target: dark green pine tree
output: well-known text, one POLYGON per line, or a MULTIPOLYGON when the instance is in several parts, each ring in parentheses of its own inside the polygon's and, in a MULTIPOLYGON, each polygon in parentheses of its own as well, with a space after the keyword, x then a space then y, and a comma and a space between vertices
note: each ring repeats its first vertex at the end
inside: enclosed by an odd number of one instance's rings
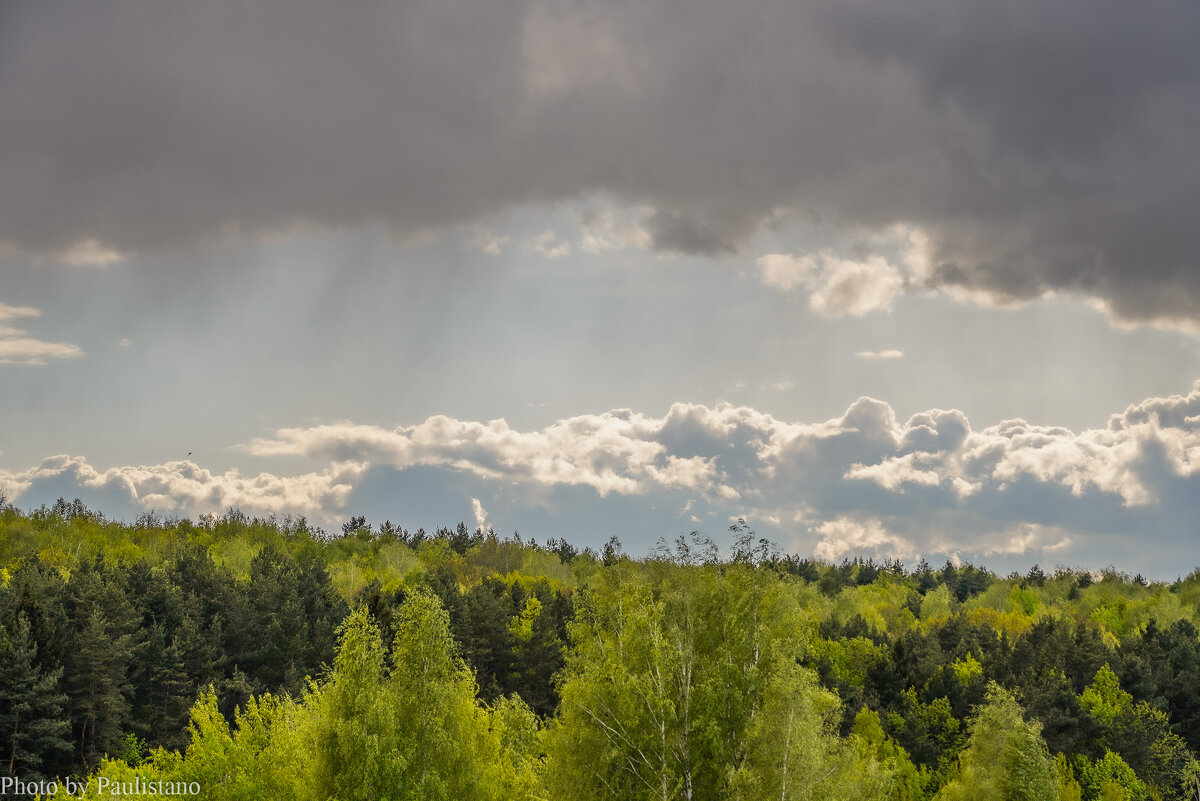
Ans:
POLYGON ((58 570, 35 559, 25 559, 9 578, 3 592, 0 607, 0 620, 13 621, 22 614, 27 618, 30 628, 30 635, 37 646, 38 662, 45 672, 62 665, 71 643, 72 631, 65 607, 66 583, 58 570))
POLYGON ((1177 621, 1164 631, 1152 618, 1143 629, 1140 639, 1133 640, 1121 650, 1125 668, 1121 676, 1123 688, 1128 683, 1130 692, 1140 700, 1146 700, 1155 705, 1164 705, 1175 731, 1185 739, 1193 750, 1200 750, 1200 698, 1195 689, 1195 679, 1200 673, 1200 637, 1195 626, 1188 620, 1177 621), (1148 691, 1139 696, 1133 677, 1141 675, 1148 691))
POLYGON ((140 681, 133 714, 136 732, 151 745, 177 749, 186 745, 185 730, 194 693, 188 678, 180 652, 178 636, 168 637, 162 625, 156 623, 144 632, 144 640, 139 649, 138 669, 140 681))
POLYGON ((180 543, 164 567, 170 584, 180 592, 196 619, 206 625, 218 616, 228 619, 228 610, 237 591, 236 583, 229 570, 216 565, 207 549, 198 543, 180 543))
MULTIPOLYGON (((319 676, 323 665, 332 664, 338 627, 349 610, 345 602, 337 593, 322 563, 307 556, 301 566, 290 554, 268 545, 257 554, 251 564, 251 580, 246 592, 241 636, 231 640, 240 646, 235 664, 245 673, 257 691, 282 691, 297 694, 302 690, 305 676, 319 676)), ((225 630, 231 633, 238 621, 232 617, 225 630)))
POLYGON ((324 666, 332 667, 337 646, 337 632, 343 620, 349 613, 349 607, 333 585, 325 565, 316 557, 305 557, 300 560, 300 578, 297 590, 298 599, 302 607, 305 629, 302 637, 299 662, 297 666, 301 675, 317 676, 324 666))
POLYGON ((125 694, 127 661, 130 646, 129 635, 114 636, 100 608, 93 608, 81 622, 75 641, 75 647, 68 661, 65 683, 69 699, 77 759, 83 765, 93 767, 98 764, 100 757, 107 753, 116 753, 126 731, 129 707, 125 694))
POLYGON ((7 775, 39 780, 61 763, 61 757, 71 752, 70 724, 63 710, 67 697, 58 690, 62 668, 44 672, 37 663, 37 647, 31 637, 28 619, 22 613, 7 629, 0 625, 0 746, 7 775))
POLYGON ((303 633, 302 607, 297 592, 300 571, 292 556, 268 544, 251 561, 250 582, 246 590, 245 618, 235 641, 241 646, 235 662, 248 677, 256 692, 276 692, 283 689, 286 681, 294 672, 300 644, 296 641, 303 633))
POLYGON ((495 577, 489 577, 473 587, 463 596, 458 619, 452 619, 453 632, 461 647, 464 660, 475 671, 481 697, 489 703, 516 690, 512 675, 514 638, 508 627, 510 620, 515 613, 503 581, 495 577))
POLYGON ((175 631, 175 637, 180 646, 185 667, 192 682, 198 688, 220 683, 233 675, 237 654, 245 652, 245 643, 239 639, 243 635, 248 617, 245 592, 240 589, 229 570, 216 565, 207 549, 198 543, 181 543, 164 568, 170 585, 181 594, 183 614, 195 623, 195 632, 175 631))
POLYGON ((518 642, 515 650, 514 667, 516 690, 533 711, 544 717, 550 717, 558 705, 559 698, 554 686, 555 675, 565 666, 565 648, 557 635, 555 622, 549 614, 539 614, 532 622, 529 639, 518 642))

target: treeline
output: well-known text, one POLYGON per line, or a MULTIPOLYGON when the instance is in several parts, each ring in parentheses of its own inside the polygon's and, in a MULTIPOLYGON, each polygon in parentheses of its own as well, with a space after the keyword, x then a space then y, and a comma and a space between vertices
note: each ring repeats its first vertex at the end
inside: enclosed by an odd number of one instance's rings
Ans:
MULTIPOLYGON (((464 591, 454 570, 441 559, 463 545, 464 526, 401 539, 402 533, 372 532, 356 519, 338 539, 305 529, 302 521, 253 521, 236 512, 201 524, 145 518, 132 528, 109 522, 75 501, 24 515, 9 505, 0 510, 0 750, 4 775, 38 778, 77 774, 95 769, 106 754, 136 761, 155 747, 178 749, 186 745, 189 714, 201 691, 211 687, 221 712, 229 719, 253 697, 267 694, 297 696, 334 661, 337 631, 353 603, 365 605, 390 644, 396 612, 414 586, 428 586, 453 614, 456 642, 479 676, 481 697, 490 700, 516 692, 541 715, 551 715, 558 701, 551 681, 562 665, 571 601, 544 578, 487 575, 464 591), (333 585, 329 564, 357 587, 347 598, 333 585), (391 551, 411 550, 407 561, 391 551)), ((477 550, 486 538, 481 534, 464 539, 477 550)))
POLYGON ((739 522, 725 553, 703 536, 682 537, 639 560, 627 557, 614 537, 599 554, 556 539, 541 545, 460 526, 426 534, 352 518, 335 535, 313 530, 302 518, 250 519, 235 511, 195 522, 146 516, 133 525, 113 523, 75 501, 25 513, 0 503, 0 773, 28 779, 72 774, 200 783, 205 797, 669 799, 1191 799, 1200 787, 1200 698, 1192 686, 1200 670, 1200 574, 1165 585, 1118 573, 1060 569, 999 577, 972 565, 847 561, 837 565, 781 554, 739 522))

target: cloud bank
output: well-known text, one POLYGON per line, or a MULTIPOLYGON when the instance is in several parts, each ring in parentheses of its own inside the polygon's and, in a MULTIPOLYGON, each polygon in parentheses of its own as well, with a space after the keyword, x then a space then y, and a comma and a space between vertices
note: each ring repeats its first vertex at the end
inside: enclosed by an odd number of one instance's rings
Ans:
MULTIPOLYGON (((510 209, 600 194, 645 213, 636 227, 658 249, 726 255, 747 249, 755 232, 802 216, 846 232, 877 232, 902 223, 927 236, 931 259, 919 283, 998 303, 1026 300, 1057 291, 1092 297, 1124 321, 1196 322, 1200 317, 1200 157, 1200 11, 1191 0, 1166 0, 1149 10, 1115 0, 1046 4, 1029 0, 952 9, 931 0, 690 1, 650 0, 633 6, 517 0, 480 4, 426 0, 335 9, 324 3, 224 0, 159 7, 151 14, 131 0, 94 4, 16 0, 0 12, 0 243, 71 263, 104 265, 130 252, 168 248, 218 234, 268 235, 300 225, 339 227, 384 224, 402 234, 479 221, 510 209)), ((845 259, 813 295, 814 308, 833 316, 886 307, 899 287, 871 253, 845 259)))
MULTIPOLYGON (((768 526, 793 545, 830 560, 861 553, 910 559, 930 553, 1095 562, 1112 542, 1136 532, 1139 550, 1177 568, 1180 549, 1193 548, 1194 522, 1200 509, 1200 381, 1185 395, 1149 398, 1112 416, 1107 427, 1076 432, 1014 419, 976 430, 960 411, 930 409, 901 422, 886 402, 863 397, 838 417, 815 423, 788 422, 745 406, 676 403, 660 418, 624 409, 562 419, 540 430, 516 431, 500 419, 484 423, 434 416, 419 424, 391 429, 347 423, 283 429, 242 447, 253 456, 314 460, 330 467, 293 476, 214 474, 189 462, 98 470, 81 458, 53 457, 27 472, 0 474, 0 488, 16 500, 43 481, 121 493, 139 507, 196 514, 236 506, 255 513, 300 513, 327 520, 353 512, 343 506, 372 469, 441 471, 471 478, 474 487, 514 493, 531 506, 553 503, 553 492, 588 490, 598 499, 643 498, 648 505, 689 497, 681 515, 691 521, 741 515, 768 526)), ((484 498, 474 489, 463 505, 485 521, 484 498)), ((651 540, 665 532, 633 532, 651 540)))
POLYGON ((239 508, 255 514, 313 514, 326 518, 343 504, 366 469, 363 465, 337 464, 323 471, 283 477, 267 473, 243 477, 236 469, 216 474, 189 461, 174 461, 156 465, 124 466, 98 470, 81 457, 59 455, 46 458, 36 467, 20 472, 0 471, 0 491, 11 500, 18 500, 31 490, 47 488, 65 497, 81 493, 100 499, 98 511, 116 515, 111 507, 161 511, 195 515, 221 512, 229 508, 239 508))

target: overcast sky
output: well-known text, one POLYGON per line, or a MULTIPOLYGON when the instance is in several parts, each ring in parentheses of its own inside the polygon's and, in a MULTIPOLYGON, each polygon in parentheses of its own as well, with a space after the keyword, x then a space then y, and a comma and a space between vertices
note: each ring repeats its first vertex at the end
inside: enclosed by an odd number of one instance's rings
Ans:
POLYGON ((464 522, 597 547, 615 533, 633 554, 694 529, 723 541, 737 516, 786 550, 833 560, 856 556, 981 562, 1001 572, 1038 564, 1118 568, 1172 579, 1200 562, 1200 48, 1200 5, 1166 0, 1149 9, 1117 0, 956 4, 919 0, 708 0, 295 3, 231 0, 161 4, 8 1, 0 8, 0 491, 22 509, 77 496, 112 517, 133 520, 140 512, 301 514, 333 530, 351 515, 427 527, 464 522))

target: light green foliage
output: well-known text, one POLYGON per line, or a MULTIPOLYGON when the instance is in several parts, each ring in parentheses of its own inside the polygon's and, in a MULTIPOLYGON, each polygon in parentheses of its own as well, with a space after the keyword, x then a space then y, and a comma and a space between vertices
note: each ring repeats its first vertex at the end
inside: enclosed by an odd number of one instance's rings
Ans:
POLYGON ((876 714, 865 709, 860 714, 848 739, 837 739, 831 727, 837 710, 836 698, 819 688, 809 672, 793 665, 782 672, 771 688, 752 726, 747 759, 732 778, 730 798, 752 801, 763 798, 794 799, 798 801, 839 801, 844 798, 865 801, 914 801, 925 798, 929 775, 918 770, 903 749, 887 738, 876 714))
MULTIPOLYGON (((1093 681, 1079 697, 1081 705, 1101 728, 1100 744, 1114 752, 1111 757, 1129 768, 1129 773, 1146 785, 1146 793, 1168 798, 1190 798, 1200 770, 1200 765, 1181 737, 1172 730, 1169 719, 1162 711, 1145 702, 1134 703, 1132 696, 1121 688, 1116 674, 1106 664, 1097 673, 1093 681)), ((1101 781, 1090 779, 1083 784, 1099 789, 1101 781)), ((1121 785, 1130 793, 1138 792, 1133 784, 1126 782, 1121 785)), ((1124 781, 1115 773, 1113 781, 1124 781)), ((1105 759, 1115 765, 1107 754, 1105 759)))
POLYGON ((448 617, 435 597, 424 591, 413 592, 401 607, 390 677, 383 674, 383 652, 378 633, 363 609, 356 610, 347 620, 332 679, 315 700, 320 723, 315 734, 313 783, 317 797, 344 799, 427 799, 434 801, 491 797, 485 784, 498 754, 487 727, 486 711, 476 704, 474 680, 453 651, 448 617))
POLYGON ((122 740, 120 748, 116 756, 116 758, 124 761, 131 766, 136 766, 142 763, 146 756, 146 743, 133 733, 128 733, 122 740))
POLYGON ((441 565, 453 566, 457 563, 462 561, 462 557, 455 553, 445 539, 426 539, 417 546, 417 554, 430 571, 441 565))
POLYGON ((829 733, 838 707, 836 696, 819 687, 812 673, 794 664, 782 666, 765 689, 764 701, 747 734, 746 758, 732 776, 730 798, 748 801, 767 798, 791 799, 880 798, 886 781, 875 762, 866 757, 862 761, 871 774, 861 777, 860 789, 867 794, 842 795, 850 773, 840 756, 851 757, 855 755, 838 753, 837 740, 829 733))
POLYGON ((796 661, 809 651, 810 624, 788 582, 749 567, 676 566, 663 562, 641 570, 622 561, 599 576, 577 600, 577 618, 570 631, 575 647, 562 688, 560 715, 548 733, 548 782, 552 797, 579 799, 788 799, 887 798, 895 775, 862 737, 841 742, 831 729, 840 709, 836 696, 820 687, 814 674, 796 661))
POLYGON ((921 621, 927 623, 948 616, 956 603, 949 590, 945 585, 941 585, 926 594, 921 602, 921 621))
POLYGON ((876 582, 867 585, 848 587, 840 592, 834 600, 832 616, 842 624, 860 615, 870 627, 880 632, 898 634, 912 628, 915 618, 903 605, 909 590, 903 583, 884 573, 876 582))
POLYGON ((206 693, 192 710, 191 743, 183 755, 159 749, 136 768, 121 760, 105 760, 93 779, 198 782, 206 799, 246 801, 258 799, 397 801, 487 801, 541 799, 538 721, 519 699, 502 699, 493 710, 476 703, 474 679, 454 653, 446 614, 435 597, 424 591, 414 591, 401 608, 390 674, 384 667, 384 648, 376 628, 362 608, 355 610, 343 624, 335 667, 325 683, 311 686, 299 702, 265 695, 250 701, 231 728, 219 712, 214 694, 206 693))
POLYGON ((1193 610, 1193 619, 1195 619, 1195 610, 1200 609, 1200 568, 1196 568, 1187 576, 1169 587, 1170 592, 1188 609, 1193 610))
POLYGON ((859 588, 860 593, 872 607, 883 623, 878 629, 896 637, 916 627, 917 623, 915 616, 904 604, 911 589, 906 582, 889 573, 883 573, 874 583, 859 588))
POLYGON ((1151 796, 1146 786, 1138 777, 1130 766, 1117 754, 1107 750, 1103 757, 1092 764, 1083 759, 1080 763, 1080 782, 1088 796, 1106 801, 1149 801, 1151 796))
POLYGON ((973 681, 982 676, 983 670, 981 663, 980 664, 969 651, 965 657, 952 663, 951 667, 959 683, 963 687, 968 687, 973 681))
POLYGON ((1132 709, 1132 696, 1120 688, 1119 678, 1106 663, 1097 673, 1092 683, 1080 696, 1081 706, 1103 727, 1113 727, 1119 719, 1129 715, 1132 709))
MULTIPOLYGON (((304 723, 298 707, 286 699, 280 700, 267 695, 253 700, 239 714, 232 730, 217 708, 216 697, 210 692, 203 695, 192 711, 192 721, 189 727, 192 740, 184 755, 162 749, 155 749, 144 762, 134 766, 124 759, 105 759, 95 774, 86 778, 88 791, 77 797, 91 799, 112 798, 115 784, 136 782, 198 783, 204 799, 228 799, 232 801, 257 801, 272 798, 310 799, 302 769, 306 755, 297 735, 297 726, 304 723)), ((143 798, 171 798, 180 794, 143 792, 135 794, 143 798)), ((58 797, 67 797, 64 788, 58 797)))
POLYGON ((957 772, 936 796, 938 801, 974 801, 981 798, 990 801, 1044 801, 1055 798, 1057 785, 1053 764, 1041 735, 1039 724, 1025 722, 1020 707, 1011 694, 992 683, 988 689, 985 702, 977 711, 971 726, 967 746, 960 756, 957 772))
POLYGON ((1091 619, 1102 627, 1106 635, 1117 641, 1132 628, 1132 622, 1129 617, 1129 603, 1127 598, 1120 597, 1111 600, 1105 601, 1096 606, 1091 615, 1091 619))
POLYGON ((518 573, 531 577, 546 578, 558 585, 565 585, 569 583, 572 575, 570 566, 562 563, 557 555, 535 548, 524 548, 520 550, 521 560, 517 568, 518 573))
POLYGON ((914 764, 906 751, 885 734, 879 714, 865 707, 855 717, 851 734, 872 751, 875 758, 892 776, 890 801, 915 801, 926 798, 930 777, 929 773, 914 764))
POLYGON ((972 622, 985 624, 1014 638, 1024 635, 1041 616, 1054 613, 1054 609, 1048 600, 1048 593, 1054 588, 1021 587, 1019 581, 1010 579, 995 582, 978 596, 969 600, 964 606, 969 610, 968 617, 972 622))
POLYGON ((1054 801, 1082 801, 1082 787, 1076 779, 1074 771, 1069 761, 1063 753, 1055 755, 1054 768, 1057 791, 1054 801))
POLYGON ((480 544, 473 547, 467 552, 467 559, 470 564, 484 573, 501 575, 512 572, 520 568, 523 558, 524 547, 518 543, 510 540, 502 540, 494 536, 487 536, 480 544))
POLYGON ((594 556, 580 553, 568 563, 564 563, 556 553, 525 545, 518 540, 502 540, 493 533, 488 533, 480 543, 471 547, 461 559, 461 579, 469 586, 490 575, 500 575, 510 582, 518 577, 523 580, 547 580, 554 588, 573 587, 583 582, 598 563, 594 556))
POLYGON ((807 646, 802 613, 780 581, 746 568, 685 568, 662 563, 645 570, 621 562, 597 577, 587 592, 577 597, 577 617, 570 630, 575 647, 563 685, 559 718, 549 732, 550 778, 552 795, 579 799, 624 798, 630 799, 717 798, 725 791, 732 771, 746 758, 750 719, 781 666, 792 664, 807 646))
POLYGON ((1152 589, 1152 596, 1140 605, 1132 617, 1139 629, 1143 629, 1150 620, 1154 620, 1160 629, 1169 629, 1176 621, 1183 620, 1195 623, 1197 619, 1195 606, 1188 605, 1179 595, 1172 593, 1168 587, 1158 586, 1152 589))
POLYGON ((1034 617, 1042 605, 1041 598, 1035 590, 1028 588, 1022 588, 1018 585, 1014 585, 1009 592, 1006 611, 1018 612, 1028 617, 1034 617))
POLYGON ((1076 603, 1079 617, 1085 617, 1100 627, 1108 644, 1115 646, 1125 637, 1136 630, 1150 619, 1153 610, 1164 613, 1171 620, 1177 619, 1179 612, 1174 606, 1174 602, 1160 595, 1168 590, 1163 587, 1154 588, 1142 586, 1110 572, 1101 581, 1086 589, 1076 603))
POLYGON ((542 774, 543 762, 540 724, 538 718, 519 698, 499 698, 489 713, 491 734, 499 751, 499 757, 493 765, 496 797, 505 801, 543 801, 546 797, 543 789, 542 774))
POLYGON ((226 538, 214 542, 210 547, 210 551, 216 564, 228 568, 237 578, 244 579, 249 576, 251 564, 260 547, 251 542, 241 538, 226 538))
POLYGON ((397 542, 375 542, 359 546, 360 552, 345 553, 331 565, 330 576, 333 584, 344 598, 352 598, 374 580, 378 580, 384 591, 393 591, 402 587, 415 585, 425 573, 425 565, 415 552, 405 544, 397 542))
POLYGON ((812 647, 815 654, 823 655, 829 660, 830 668, 835 679, 844 684, 862 686, 866 681, 869 670, 885 661, 887 657, 886 649, 865 638, 856 637, 842 640, 821 640, 814 643, 812 647))
POLYGON ((508 628, 518 642, 528 642, 532 637, 534 624, 541 615, 542 607, 541 601, 531 595, 526 602, 524 608, 520 614, 513 617, 510 621, 508 628))

